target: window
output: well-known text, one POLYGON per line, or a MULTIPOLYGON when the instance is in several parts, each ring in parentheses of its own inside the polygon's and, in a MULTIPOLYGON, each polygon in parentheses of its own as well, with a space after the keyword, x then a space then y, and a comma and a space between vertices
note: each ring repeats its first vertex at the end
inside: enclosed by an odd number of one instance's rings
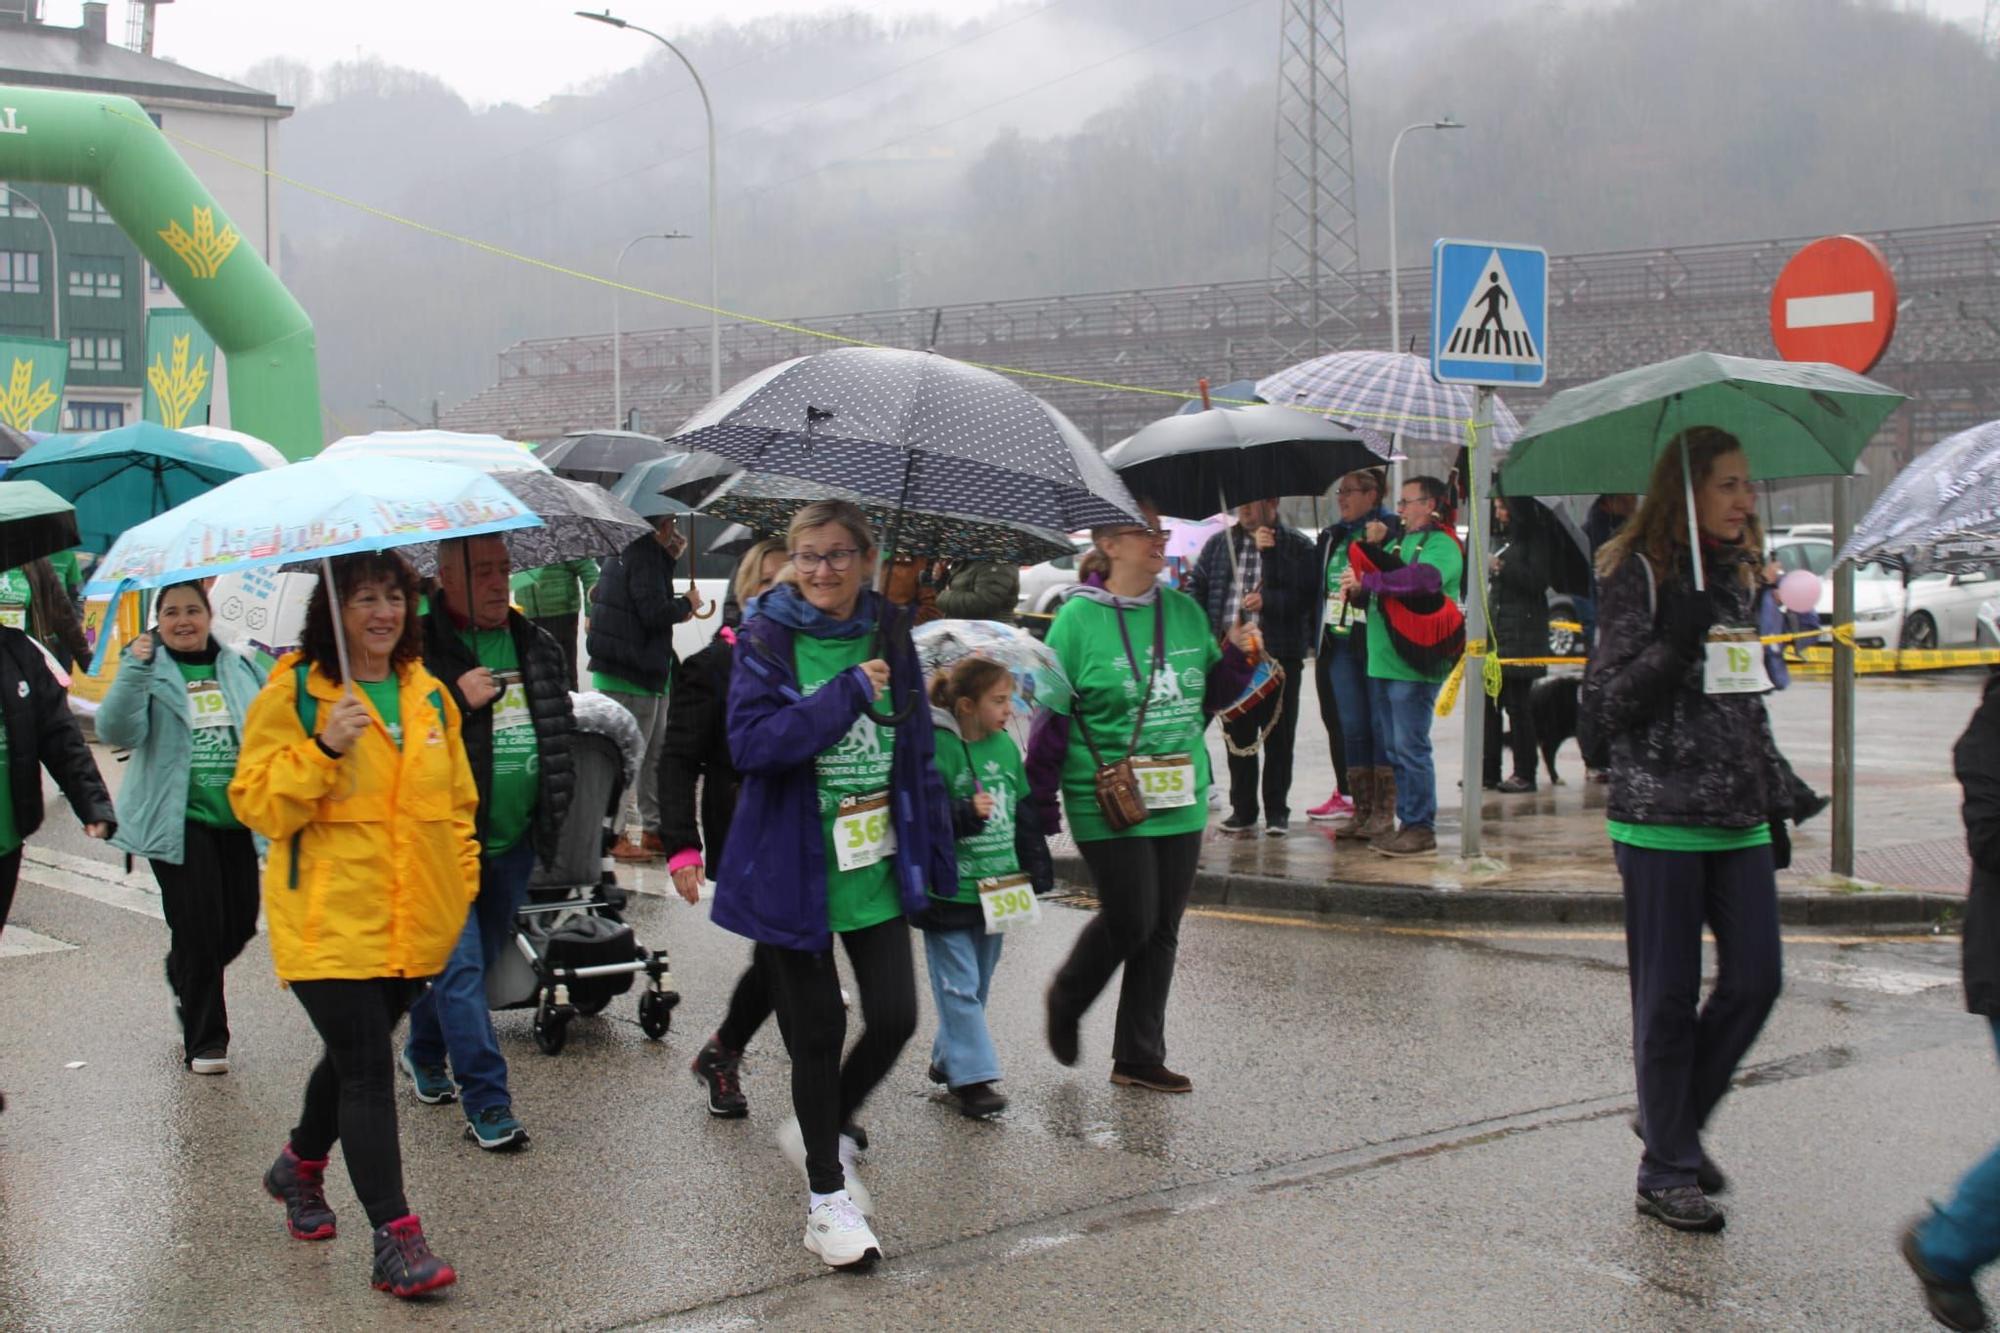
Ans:
POLYGON ((125 424, 125 404, 116 402, 71 401, 66 407, 64 413, 64 429, 75 431, 98 431, 118 428, 125 424))
POLYGON ((6 182, 0 182, 0 218, 8 216, 30 218, 38 216, 34 205, 22 196, 26 193, 18 186, 12 186, 6 182))
POLYGON ((109 270, 71 269, 68 278, 67 294, 74 298, 119 298, 122 294, 122 273, 114 268, 109 270))
POLYGON ((40 292, 40 255, 35 252, 13 251, 0 251, 0 292, 31 294, 40 292))
POLYGON ((154 292, 162 292, 167 289, 163 279, 157 269, 148 263, 146 267, 148 290, 154 292))
POLYGON ((112 220, 92 191, 85 187, 72 185, 68 187, 67 214, 69 220, 75 222, 96 222, 110 224, 112 220))
POLYGON ((114 371, 123 369, 122 352, 122 336, 86 333, 72 336, 70 340, 71 355, 70 368, 76 370, 114 371))

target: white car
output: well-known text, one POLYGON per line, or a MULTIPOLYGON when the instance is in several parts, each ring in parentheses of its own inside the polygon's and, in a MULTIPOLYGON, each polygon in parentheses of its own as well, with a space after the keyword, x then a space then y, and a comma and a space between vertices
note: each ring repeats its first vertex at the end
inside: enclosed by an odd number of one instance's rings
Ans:
POLYGON ((1977 643, 1980 648, 1991 649, 2000 649, 2000 598, 1982 603, 1977 615, 1977 643))
MULTIPOLYGON (((1870 561, 1855 568, 1855 632, 1857 645, 1866 648, 1899 648, 1919 649, 1974 646, 1978 641, 1981 606, 2000 591, 1992 570, 1980 569, 1955 574, 1929 573, 1910 582, 1906 589, 1899 571, 1870 561)), ((1817 610, 1824 623, 1832 624, 1832 590, 1830 582, 1823 590, 1817 610)))
POLYGON ((1076 552, 1026 568, 1021 572, 1017 614, 1051 615, 1057 609, 1067 591, 1079 582, 1076 566, 1083 547, 1079 547, 1076 552))

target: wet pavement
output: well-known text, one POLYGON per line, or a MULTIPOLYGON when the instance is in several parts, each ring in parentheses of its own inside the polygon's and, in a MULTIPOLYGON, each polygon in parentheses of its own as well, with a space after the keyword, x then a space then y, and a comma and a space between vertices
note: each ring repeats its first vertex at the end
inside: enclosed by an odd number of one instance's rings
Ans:
POLYGON ((1673 1236, 1632 1214, 1632 1087, 1622 941, 1615 930, 1393 926, 1202 910, 1187 921, 1169 1021, 1172 1062, 1198 1081, 1191 1097, 1163 1097, 1108 1085, 1109 1004, 1087 1016, 1081 1065, 1059 1068, 1040 1046, 1039 992, 1086 917, 1084 906, 1051 903, 1041 924, 1008 940, 992 1014, 1013 1106, 997 1123, 968 1123, 934 1098, 922 1074, 932 1022, 926 989, 919 1036, 862 1116, 874 1144, 863 1162, 889 1258, 870 1276, 827 1274, 801 1246, 803 1184, 770 1145, 787 1098, 786 1059, 768 1027, 749 1051, 747 1121, 711 1121, 685 1065, 720 1011, 746 947, 677 900, 645 895, 631 913, 643 941, 672 949, 684 1003, 664 1043, 644 1040, 628 997, 575 1026, 561 1056, 536 1052, 525 1012, 498 1016, 531 1146, 517 1156, 484 1155, 462 1139, 459 1111, 400 1101, 410 1198, 462 1282, 440 1302, 406 1307, 368 1289, 365 1223, 337 1160, 328 1187, 343 1233, 328 1244, 292 1242, 257 1181, 290 1124, 315 1047, 302 1011, 272 980, 261 936, 231 973, 232 1073, 215 1079, 185 1073, 159 968, 165 935, 145 883, 58 832, 36 847, 0 955, 0 1324, 10 1328, 553 1327, 935 1326, 1068 1327, 1925 1328, 1892 1242, 1895 1226, 1990 1144, 1996 1071, 1984 1025, 1960 1012, 1955 940, 1933 937, 1788 935, 1788 989, 1709 1141, 1736 1183, 1723 1236, 1673 1236))

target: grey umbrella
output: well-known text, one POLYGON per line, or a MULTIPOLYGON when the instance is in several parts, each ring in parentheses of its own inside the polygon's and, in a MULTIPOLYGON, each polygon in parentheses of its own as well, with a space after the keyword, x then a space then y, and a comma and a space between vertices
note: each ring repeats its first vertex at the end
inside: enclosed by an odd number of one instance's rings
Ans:
MULTIPOLYGON (((569 480, 544 471, 513 470, 493 473, 494 479, 544 521, 542 526, 503 533, 514 569, 523 570, 616 553, 638 537, 651 532, 651 523, 596 484, 569 480)), ((437 543, 425 543, 400 548, 420 575, 435 575, 437 568, 437 543)))
POLYGON ((847 489, 791 477, 745 472, 734 474, 699 505, 702 513, 730 519, 755 531, 784 533, 794 513, 808 504, 827 499, 842 499, 860 505, 884 546, 893 546, 893 555, 1031 564, 1074 552, 1074 542, 1063 532, 990 518, 906 508, 847 489))
POLYGON ((1875 561, 1898 569, 1909 579, 1932 571, 1961 572, 2000 563, 2000 475, 2000 422, 1989 422, 1939 441, 1902 470, 1857 525, 1838 558, 1862 563, 1875 561))
POLYGON ((1321 495, 1342 476, 1363 468, 1388 465, 1389 449, 1375 447, 1363 434, 1311 412, 1285 407, 1259 405, 1172 415, 1151 423, 1106 452, 1105 457, 1135 495, 1152 502, 1162 513, 1191 520, 1245 503, 1272 498, 1321 495))
POLYGON ((573 432, 538 449, 537 458, 558 474, 576 481, 594 482, 608 488, 639 464, 668 456, 669 449, 658 437, 637 432, 600 430, 573 432))

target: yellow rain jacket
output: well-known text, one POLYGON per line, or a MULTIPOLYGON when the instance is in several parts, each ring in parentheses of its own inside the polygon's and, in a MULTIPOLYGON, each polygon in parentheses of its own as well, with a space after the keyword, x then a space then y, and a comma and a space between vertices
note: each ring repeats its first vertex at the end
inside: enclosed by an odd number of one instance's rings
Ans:
MULTIPOLYGON (((239 820, 271 841, 262 893, 275 970, 282 981, 432 976, 440 972, 455 944, 479 886, 479 851, 473 835, 477 792, 462 743, 459 713, 439 681, 415 660, 397 667, 403 744, 399 752, 379 714, 343 758, 330 758, 302 726, 297 694, 298 653, 281 658, 248 712, 230 800, 239 820)), ((315 666, 308 677, 317 731, 340 697, 341 688, 315 666)))

